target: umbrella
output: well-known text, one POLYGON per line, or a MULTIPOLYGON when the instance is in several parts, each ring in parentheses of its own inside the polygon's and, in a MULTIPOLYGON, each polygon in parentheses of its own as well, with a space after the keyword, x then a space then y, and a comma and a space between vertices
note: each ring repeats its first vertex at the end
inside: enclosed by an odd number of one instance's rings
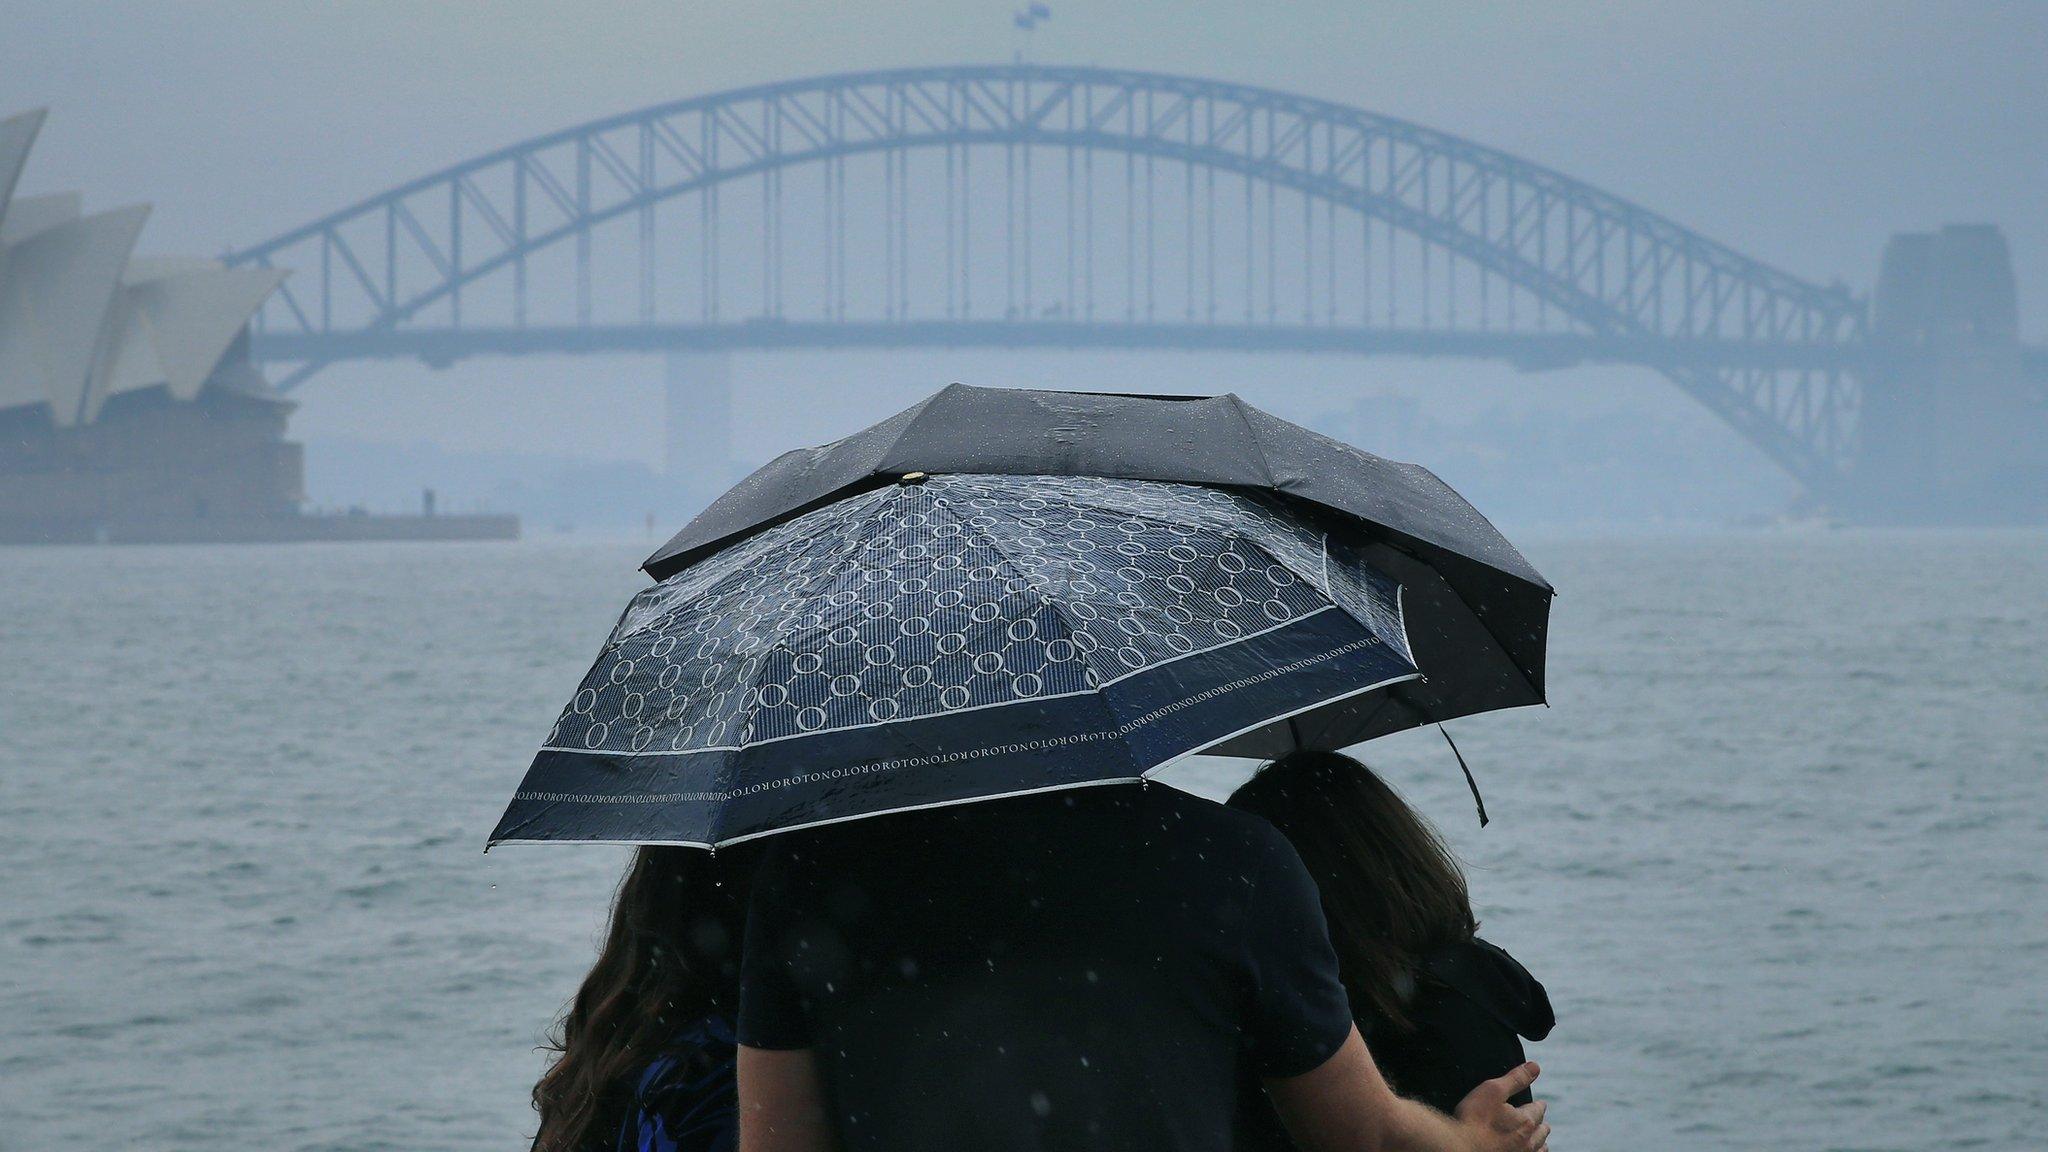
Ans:
POLYGON ((1365 542, 1267 494, 1143 480, 1066 476, 913 475, 784 520, 706 556, 637 594, 545 742, 491 840, 599 840, 716 846, 774 832, 889 812, 1067 787, 1143 780, 1179 757, 1338 701, 1379 695, 1418 676, 1402 621, 1403 589, 1364 555, 1365 542))
POLYGON ((1401 584, 1415 660, 1426 676, 1390 692, 1352 699, 1243 734, 1216 753, 1270 758, 1300 746, 1337 749, 1395 731, 1491 710, 1542 703, 1550 586, 1507 540, 1458 493, 1418 465, 1383 459, 1283 420, 1231 396, 1196 398, 977 388, 955 384, 897 415, 832 444, 785 453, 716 500, 643 564, 651 577, 666 578, 737 540, 849 494, 893 483, 904 473, 1088 475, 1212 485, 1276 495, 1298 508, 1331 517, 1363 542, 1365 559, 1401 584))

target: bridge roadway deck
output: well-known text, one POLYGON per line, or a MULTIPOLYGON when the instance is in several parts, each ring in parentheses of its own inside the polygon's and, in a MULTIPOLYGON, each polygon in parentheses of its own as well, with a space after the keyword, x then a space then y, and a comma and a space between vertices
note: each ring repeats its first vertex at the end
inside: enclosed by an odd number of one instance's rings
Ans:
MULTIPOLYGON (((1609 363, 1726 368, 1853 369, 1879 358, 1894 361, 1913 352, 1874 344, 1812 344, 1649 337, 1252 324, 1090 322, 1055 319, 1015 320, 813 321, 758 318, 725 323, 584 325, 485 328, 256 333, 252 350, 261 361, 308 363, 353 359, 416 358, 440 366, 474 355, 663 351, 952 348, 1158 350, 1321 353, 1472 357, 1503 360, 1534 371, 1587 363, 1609 363)), ((2048 374, 2048 349, 2028 349, 2030 372, 2048 374)))

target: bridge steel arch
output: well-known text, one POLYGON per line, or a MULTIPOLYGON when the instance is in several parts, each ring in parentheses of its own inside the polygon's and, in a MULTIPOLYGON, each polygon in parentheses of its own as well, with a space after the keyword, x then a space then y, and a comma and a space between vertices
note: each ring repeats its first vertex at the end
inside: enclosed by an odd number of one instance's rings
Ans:
MULTIPOLYGON (((1443 132, 1340 104, 1264 88, 1155 73, 1082 67, 991 65, 849 73, 739 89, 646 108, 518 143, 418 179, 227 257, 230 263, 296 269, 259 318, 253 346, 263 359, 297 365, 280 382, 287 389, 336 360, 404 355, 440 362, 481 352, 686 347, 899 346, 1116 346, 1496 355, 1534 365, 1599 358, 1641 363, 1662 372, 1816 492, 1839 484, 1852 451, 1865 306, 1843 288, 1815 285, 1730 249, 1642 207, 1545 167, 1443 132), (827 251, 825 295, 815 316, 784 309, 782 173, 800 167, 823 167, 825 231, 846 230, 848 158, 881 157, 884 281, 879 316, 849 311, 846 254, 827 251), (991 148, 1024 158, 1026 308, 976 314, 970 300, 971 187, 954 173, 991 148), (1208 307, 1195 307, 1197 250, 1178 253, 1189 283, 1184 319, 1167 321, 1136 307, 1136 157, 1147 165, 1145 276, 1153 278, 1152 163, 1186 172, 1186 238, 1196 240, 1196 172, 1207 182, 1208 307), (1095 316, 1093 167, 1089 167, 1087 307, 1075 286, 1075 155, 1125 157, 1125 314, 1095 316), (1049 149, 1066 155, 1067 295, 1056 315, 1031 308, 1030 155, 1049 149), (699 314, 683 323, 657 309, 656 205, 694 194, 702 204, 699 314), (759 181, 760 312, 738 320, 721 307, 719 188, 759 181), (926 211, 912 204, 907 155, 944 152, 945 307, 912 308, 909 233, 926 211), (1258 248, 1258 189, 1270 224, 1279 189, 1300 200, 1307 237, 1322 206, 1326 252, 1301 244, 1302 317, 1282 321, 1274 304, 1278 230, 1258 248), (593 315, 594 233, 626 222, 637 224, 636 316, 604 324, 593 315), (1215 173, 1243 183, 1243 322, 1218 319, 1215 173), (1390 250, 1397 233, 1417 244, 1422 274, 1421 326, 1394 323, 1394 265, 1386 267, 1387 319, 1373 317, 1375 221, 1390 250), (567 248, 573 284, 569 316, 535 315, 531 265, 567 248), (1354 315, 1339 318, 1337 276, 1357 263, 1363 301, 1354 315), (463 304, 494 283, 504 304, 486 323, 463 304), (1358 220, 1356 259, 1336 251, 1337 214, 1358 220), (1430 269, 1450 279, 1447 315, 1430 316, 1430 269), (1480 303, 1459 316, 1459 266, 1476 273, 1480 303), (1502 284, 1507 316, 1485 293, 1502 284), (1326 274, 1331 288, 1318 303, 1313 281, 1326 274)), ((1007 234, 1001 259, 1012 287, 1021 250, 1007 234)))

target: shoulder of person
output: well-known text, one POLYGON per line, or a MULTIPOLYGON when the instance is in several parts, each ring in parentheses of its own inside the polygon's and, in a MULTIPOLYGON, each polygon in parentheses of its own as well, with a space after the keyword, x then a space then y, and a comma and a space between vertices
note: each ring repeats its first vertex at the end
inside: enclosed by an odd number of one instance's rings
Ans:
POLYGON ((1556 1019, 1545 988, 1523 965, 1502 948, 1476 936, 1470 940, 1437 949, 1424 957, 1420 968, 1430 978, 1460 994, 1496 1018, 1503 1025, 1530 1040, 1540 1041, 1552 1030, 1556 1019))
POLYGON ((1263 864, 1275 860, 1298 863, 1299 855, 1287 837, 1264 818, 1249 812, 1178 791, 1169 787, 1154 785, 1148 791, 1157 795, 1148 798, 1163 818, 1173 820, 1189 834, 1211 842, 1222 852, 1240 854, 1248 862, 1255 860, 1263 864))

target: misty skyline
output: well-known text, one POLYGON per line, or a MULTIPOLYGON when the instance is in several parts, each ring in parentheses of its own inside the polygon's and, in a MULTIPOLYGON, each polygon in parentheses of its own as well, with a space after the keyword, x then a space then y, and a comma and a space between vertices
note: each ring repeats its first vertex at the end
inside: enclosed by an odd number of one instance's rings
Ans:
MULTIPOLYGON (((1975 220, 2001 224, 2014 245, 2023 337, 2048 335, 2048 214, 2041 210, 2048 104, 2037 63, 2048 56, 2048 10, 2032 5, 1719 6, 1686 10, 1565 3, 1536 12, 1437 6, 1294 5, 1272 8, 1068 3, 1024 45, 1005 4, 891 4, 886 10, 780 3, 744 7, 357 4, 338 8, 215 4, 14 6, 0 12, 0 113, 48 104, 53 111, 21 191, 83 190, 90 210, 143 200, 156 205, 141 250, 213 253, 249 243, 480 152, 609 113, 741 85, 847 69, 1011 58, 1124 66, 1242 81, 1338 100, 1461 135, 1560 169, 1805 278, 1870 291, 1882 245, 1893 232, 1975 220)), ((737 358, 739 452, 756 454, 841 433, 951 379, 1091 388, 1236 388, 1299 416, 1342 407, 1360 390, 1407 390, 1453 412, 1501 402, 1686 414, 1719 429, 1672 386, 1644 370, 1607 368, 1529 377, 1490 363, 1296 358, 974 353, 758 355, 737 358)), ((300 393, 294 435, 430 441, 460 450, 558 450, 571 455, 657 461, 660 361, 652 356, 467 361, 443 373, 406 363, 333 367, 300 393)))

